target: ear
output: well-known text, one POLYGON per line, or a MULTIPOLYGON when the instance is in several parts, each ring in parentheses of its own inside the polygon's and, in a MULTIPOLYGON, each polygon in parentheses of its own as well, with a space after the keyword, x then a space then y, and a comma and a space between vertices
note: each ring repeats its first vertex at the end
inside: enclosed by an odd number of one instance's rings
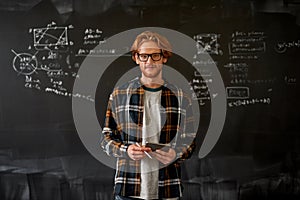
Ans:
POLYGON ((168 58, 163 57, 163 60, 162 60, 164 64, 167 62, 168 58))
POLYGON ((140 61, 139 61, 137 53, 135 53, 134 56, 135 60, 134 58, 136 64, 139 65, 140 63, 140 61))

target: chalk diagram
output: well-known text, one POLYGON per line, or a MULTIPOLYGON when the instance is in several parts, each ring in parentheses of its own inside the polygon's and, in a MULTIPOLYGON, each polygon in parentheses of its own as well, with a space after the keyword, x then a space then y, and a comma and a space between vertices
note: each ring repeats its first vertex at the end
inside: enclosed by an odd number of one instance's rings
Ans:
MULTIPOLYGON (((34 54, 24 52, 18 53, 12 49, 11 51, 15 54, 13 61, 13 69, 19 74, 26 75, 30 75, 37 72, 37 70, 43 70, 48 72, 51 71, 62 71, 61 65, 57 62, 53 62, 56 61, 63 56, 59 54, 67 52, 70 45, 73 45, 73 42, 68 40, 68 30, 74 27, 71 25, 64 27, 58 27, 55 22, 51 22, 53 23, 47 25, 47 27, 37 28, 30 28, 28 33, 33 33, 33 45, 36 51, 34 54), (49 56, 42 56, 42 62, 41 64, 38 60, 41 56, 37 54, 45 54, 49 56)), ((28 49, 32 49, 30 45, 28 49)))
POLYGON ((55 23, 51 23, 53 24, 49 24, 47 27, 39 28, 35 28, 30 30, 30 32, 33 32, 33 40, 34 44, 33 44, 36 50, 45 50, 45 49, 57 51, 66 51, 68 50, 68 46, 73 44, 68 38, 68 29, 74 27, 71 25, 68 27, 57 27, 55 23))
POLYGON ((21 74, 26 75, 30 75, 37 71, 36 70, 38 66, 38 62, 36 56, 28 53, 16 53, 13 49, 12 51, 15 55, 14 59, 13 60, 13 68, 18 74, 19 75, 21 74))
POLYGON ((194 36, 194 40, 196 40, 197 44, 197 54, 202 54, 206 52, 206 53, 213 54, 217 55, 222 54, 222 51, 219 49, 220 45, 218 42, 218 40, 220 36, 220 34, 198 34, 194 36))

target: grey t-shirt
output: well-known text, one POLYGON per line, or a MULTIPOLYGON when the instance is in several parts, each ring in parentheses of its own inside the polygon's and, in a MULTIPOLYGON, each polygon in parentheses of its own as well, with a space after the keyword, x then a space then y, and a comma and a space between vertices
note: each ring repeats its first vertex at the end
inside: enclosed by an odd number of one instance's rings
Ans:
MULTIPOLYGON (((144 105, 143 128, 142 132, 143 136, 142 144, 144 145, 148 142, 158 143, 160 134, 161 126, 160 108, 161 104, 161 90, 155 91, 151 91, 145 90, 144 99, 144 105)), ((150 159, 149 157, 145 157, 145 158, 141 160, 141 190, 140 197, 144 199, 158 199, 158 177, 159 161, 154 158, 150 159)))
MULTIPOLYGON (((143 136, 142 145, 146 145, 146 142, 150 142, 159 143, 159 136, 161 127, 160 118, 160 108, 161 90, 156 90, 150 91, 146 89, 144 96, 144 107, 143 126, 143 130, 142 132, 143 136)), ((158 199, 158 176, 159 162, 155 158, 151 159, 147 156, 141 160, 141 192, 139 198, 146 199, 158 199)))
MULTIPOLYGON (((160 113, 161 105, 161 88, 155 89, 150 89, 145 88, 144 101, 143 123, 142 132, 142 145, 146 145, 146 142, 159 143, 159 140, 161 128, 161 111, 160 113)), ((154 158, 152 159, 146 156, 145 158, 141 160, 141 189, 140 196, 134 198, 139 198, 147 200, 158 199, 158 187, 159 165, 159 161, 154 158)), ((166 200, 176 200, 179 198, 167 198, 166 200)))

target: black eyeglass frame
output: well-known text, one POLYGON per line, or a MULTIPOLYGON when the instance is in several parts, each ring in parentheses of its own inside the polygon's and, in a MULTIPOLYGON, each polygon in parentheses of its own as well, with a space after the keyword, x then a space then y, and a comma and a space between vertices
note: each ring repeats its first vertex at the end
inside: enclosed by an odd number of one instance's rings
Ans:
POLYGON ((154 61, 158 61, 162 59, 164 57, 162 52, 158 53, 146 54, 144 53, 140 54, 136 52, 138 59, 142 62, 147 62, 150 56, 153 62, 154 61), (160 58, 158 60, 154 60, 153 57, 154 54, 156 54, 160 55, 160 58), (147 59, 143 60, 140 59, 140 55, 147 55, 147 59))

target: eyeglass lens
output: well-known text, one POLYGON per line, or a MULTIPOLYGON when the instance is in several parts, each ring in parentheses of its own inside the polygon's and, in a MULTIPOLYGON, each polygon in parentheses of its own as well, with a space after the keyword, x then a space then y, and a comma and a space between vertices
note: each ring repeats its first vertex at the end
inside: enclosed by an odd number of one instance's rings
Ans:
POLYGON ((138 54, 138 58, 139 56, 140 61, 144 62, 148 60, 149 56, 150 56, 153 61, 159 61, 161 58, 161 53, 154 53, 152 54, 138 54))

